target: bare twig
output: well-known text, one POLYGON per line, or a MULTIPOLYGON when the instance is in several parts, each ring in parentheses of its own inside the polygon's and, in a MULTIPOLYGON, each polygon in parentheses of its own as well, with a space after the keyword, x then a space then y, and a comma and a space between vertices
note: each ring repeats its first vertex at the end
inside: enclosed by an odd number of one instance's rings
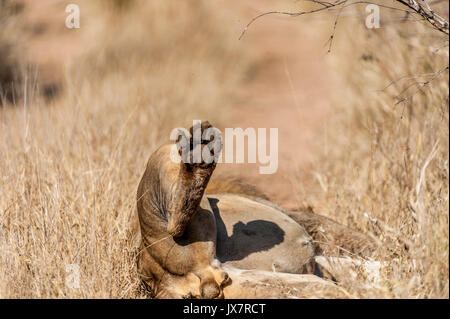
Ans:
POLYGON ((381 92, 385 91, 390 87, 395 84, 396 84, 401 81, 406 80, 410 80, 423 77, 431 77, 435 75, 437 73, 435 72, 431 73, 427 73, 419 74, 411 76, 403 76, 394 80, 393 80, 387 85, 383 88, 378 91, 381 92))
POLYGON ((329 45, 327 53, 330 53, 331 51, 332 43, 335 35, 336 29, 338 22, 339 19, 344 8, 344 6, 341 6, 340 10, 339 10, 334 23, 333 28, 332 34, 330 36, 329 41, 328 39, 329 45))
POLYGON ((399 2, 412 10, 417 14, 418 14, 424 18, 436 29, 448 35, 449 35, 449 23, 441 16, 435 13, 430 7, 426 0, 421 1, 425 4, 423 5, 417 0, 395 0, 399 2))
MULTIPOLYGON (((415 84, 419 84, 416 91, 414 92, 410 95, 396 102, 395 105, 397 105, 400 103, 405 102, 411 99, 414 95, 420 91, 422 91, 425 86, 427 86, 434 80, 444 72, 449 70, 449 66, 448 65, 446 66, 434 73, 434 74, 430 79, 425 81, 426 82, 413 83, 415 84)), ((410 86, 406 87, 409 88, 410 86)), ((401 91, 404 92, 405 90, 401 91)))
MULTIPOLYGON (((288 12, 282 11, 273 11, 262 13, 251 19, 242 32, 239 39, 242 39, 250 26, 257 20, 265 16, 277 14, 280 15, 286 15, 295 17, 307 14, 313 14, 327 10, 331 11, 336 9, 340 12, 344 9, 350 6, 354 6, 360 4, 375 4, 381 7, 393 10, 406 12, 408 14, 413 14, 421 16, 425 20, 435 29, 449 36, 449 24, 447 20, 432 10, 429 3, 425 0, 420 0, 422 3, 417 0, 394 0, 408 9, 393 7, 376 3, 373 1, 360 1, 338 0, 333 3, 319 0, 308 0, 311 2, 318 4, 320 7, 307 11, 288 12)), ((337 21, 339 17, 339 13, 334 26, 332 36, 330 39, 330 43, 332 41, 336 27, 337 21)))
MULTIPOLYGON (((322 7, 308 11, 290 12, 280 11, 272 11, 263 13, 251 19, 242 32, 239 38, 239 41, 243 37, 250 26, 257 20, 265 16, 270 15, 278 14, 279 15, 286 15, 296 17, 294 16, 299 16, 307 14, 310 14, 326 10, 327 9, 333 7, 338 6, 348 1, 349 0, 341 0, 336 3, 328 5, 326 3, 322 2, 318 3, 322 5, 322 7)), ((312 0, 312 2, 316 2, 316 0, 312 0)))

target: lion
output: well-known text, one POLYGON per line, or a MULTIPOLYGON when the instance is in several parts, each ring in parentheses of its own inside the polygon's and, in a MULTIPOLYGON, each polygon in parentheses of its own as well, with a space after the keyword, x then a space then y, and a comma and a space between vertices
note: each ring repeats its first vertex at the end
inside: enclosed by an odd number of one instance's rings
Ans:
MULTIPOLYGON (((296 277, 292 274, 312 274, 314 270, 314 257, 318 251, 311 234, 317 234, 317 227, 331 229, 335 226, 332 221, 309 212, 287 212, 271 202, 252 187, 242 187, 242 184, 223 182, 224 187, 218 187, 219 183, 211 184, 212 193, 206 191, 217 161, 196 163, 181 160, 177 162, 170 159, 177 147, 177 142, 161 146, 150 157, 137 190, 137 212, 140 234, 140 244, 137 259, 137 269, 142 280, 156 298, 202 298, 277 297, 273 293, 264 294, 264 290, 254 287, 287 279, 291 286, 303 286, 306 277, 296 277), (247 286, 251 289, 252 293, 244 292, 247 286)), ((373 243, 363 235, 339 225, 337 239, 356 236, 356 240, 348 240, 354 245, 348 249, 364 251, 360 246, 373 247, 373 243), (368 245, 355 245, 355 243, 368 242, 368 245)), ((191 154, 197 146, 203 152, 212 139, 202 139, 200 144, 195 145, 190 136, 189 150, 191 154)), ((206 120, 201 126, 201 133, 213 127, 206 120)), ((313 284, 327 284, 317 277, 312 280, 313 284)), ((207 148, 211 155, 215 157, 214 150, 207 148)), ((193 127, 189 133, 193 136, 193 127)), ((179 149, 177 154, 182 155, 179 149)))

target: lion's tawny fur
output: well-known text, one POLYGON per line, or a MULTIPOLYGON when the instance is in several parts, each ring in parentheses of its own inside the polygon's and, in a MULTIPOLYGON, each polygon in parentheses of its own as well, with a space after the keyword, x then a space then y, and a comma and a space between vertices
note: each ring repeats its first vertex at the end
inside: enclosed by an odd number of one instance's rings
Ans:
MULTIPOLYGON (((346 250, 359 254, 368 254, 376 250, 376 244, 366 236, 351 230, 311 211, 286 211, 269 201, 267 197, 254 187, 248 185, 237 179, 210 179, 215 168, 215 163, 202 163, 194 164, 173 162, 170 157, 176 144, 168 144, 161 147, 152 154, 139 185, 137 195, 137 212, 140 236, 140 246, 137 258, 138 271, 142 279, 158 298, 217 298, 224 297, 224 288, 230 281, 228 275, 222 268, 221 263, 230 269, 236 268, 289 273, 304 273, 316 253, 325 251, 327 246, 321 246, 323 232, 346 250), (319 249, 314 249, 313 238, 318 244, 319 249)), ((202 130, 211 126, 207 121, 202 130)), ((234 288, 227 291, 239 291, 234 288)))

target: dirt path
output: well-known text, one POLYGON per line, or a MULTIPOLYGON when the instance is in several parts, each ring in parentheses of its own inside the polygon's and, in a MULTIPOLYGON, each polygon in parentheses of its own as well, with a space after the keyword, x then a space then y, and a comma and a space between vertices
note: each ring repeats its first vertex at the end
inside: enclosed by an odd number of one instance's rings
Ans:
MULTIPOLYGON (((321 129, 321 122, 325 120, 329 99, 329 89, 331 80, 327 75, 324 44, 322 38, 302 29, 302 21, 274 16, 265 17, 252 25, 241 42, 241 46, 248 46, 250 50, 254 50, 267 62, 264 67, 249 84, 242 88, 243 103, 232 107, 232 127, 278 128, 279 148, 278 171, 271 175, 261 175, 258 170, 259 164, 222 164, 222 172, 239 177, 257 186, 277 203, 287 208, 296 207, 302 200, 295 192, 292 182, 299 169, 309 169, 309 154, 312 150, 316 130, 321 129)), ((273 9, 270 3, 258 1, 247 1, 237 8, 241 21, 245 22, 259 14, 273 9)))
POLYGON ((79 44, 83 43, 82 32, 78 29, 69 29, 65 27, 65 22, 67 14, 65 11, 66 3, 53 0, 43 0, 39 1, 27 0, 21 0, 24 4, 24 18, 27 22, 30 33, 27 40, 28 54, 28 60, 34 65, 38 66, 39 78, 41 84, 48 85, 56 85, 63 81, 64 68, 65 62, 83 52, 84 46, 79 44))

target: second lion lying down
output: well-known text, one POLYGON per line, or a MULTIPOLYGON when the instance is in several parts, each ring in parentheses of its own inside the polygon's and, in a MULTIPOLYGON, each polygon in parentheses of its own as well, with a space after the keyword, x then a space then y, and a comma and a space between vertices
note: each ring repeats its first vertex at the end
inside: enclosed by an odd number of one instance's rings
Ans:
MULTIPOLYGON (((227 295, 227 286, 239 285, 240 272, 233 269, 262 271, 260 276, 264 276, 264 271, 295 274, 302 274, 313 271, 311 265, 317 250, 310 234, 319 226, 329 227, 335 223, 323 217, 305 214, 301 212, 286 212, 267 200, 246 195, 228 193, 204 194, 217 163, 191 163, 183 161, 176 163, 170 159, 176 144, 168 144, 161 147, 152 154, 138 188, 137 197, 137 208, 141 237, 138 259, 138 272, 145 283, 158 298, 200 298, 245 297, 245 293, 239 289, 228 289, 231 295, 227 295), (302 226, 303 222, 308 229, 302 226)), ((375 244, 361 234, 339 225, 337 238, 351 237, 350 243, 358 242, 357 253, 374 248, 375 244)), ((214 150, 206 149, 210 139, 204 139, 198 146, 190 139, 190 152, 195 146, 214 155, 214 150)), ((202 133, 212 126, 207 122, 202 122, 202 133)))

